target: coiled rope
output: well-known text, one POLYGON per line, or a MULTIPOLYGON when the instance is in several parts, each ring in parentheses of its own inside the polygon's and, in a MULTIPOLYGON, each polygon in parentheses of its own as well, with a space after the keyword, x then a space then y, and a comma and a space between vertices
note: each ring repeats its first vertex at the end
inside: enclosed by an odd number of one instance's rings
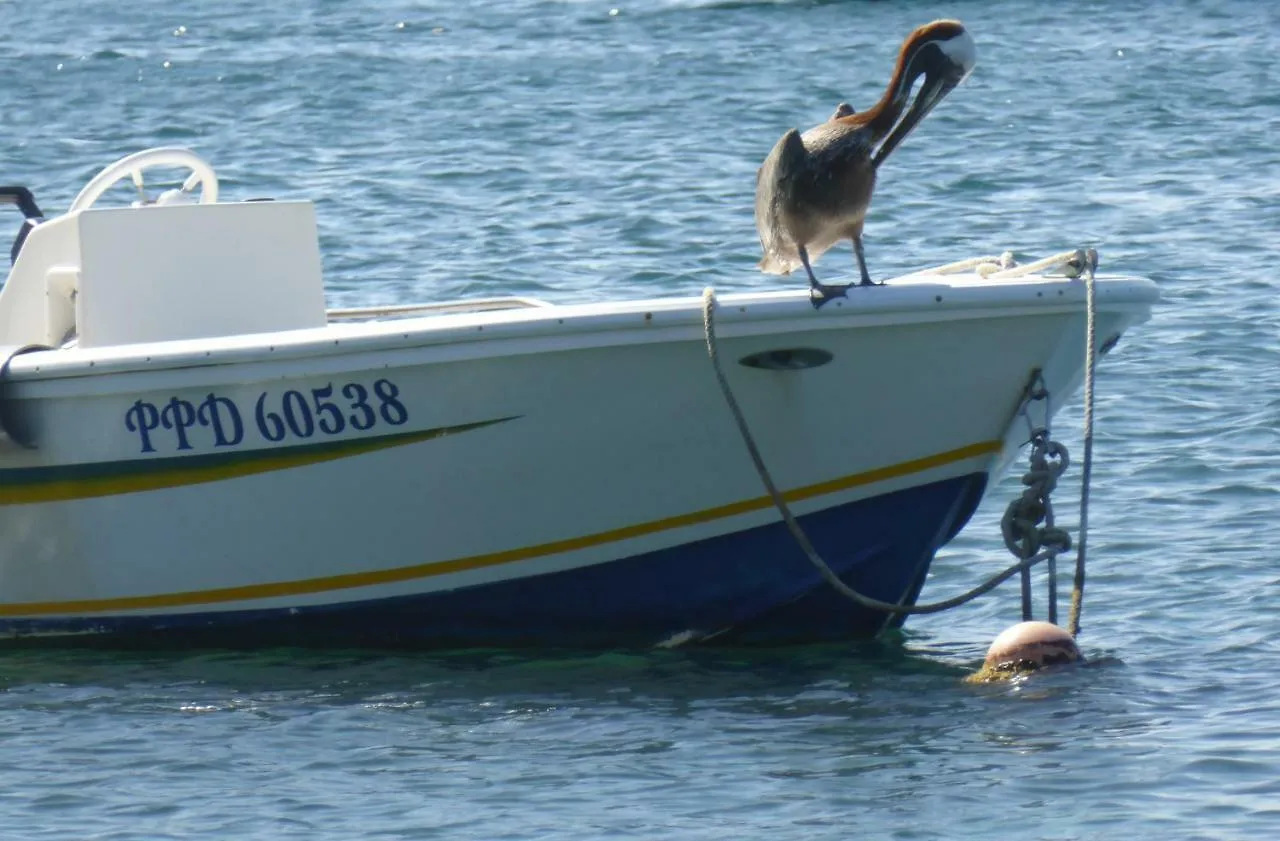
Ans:
MULTIPOLYGON (((1054 560, 1063 547, 1061 536, 1066 533, 1053 528, 1051 520, 1032 536, 1026 536, 1022 547, 1033 550, 1026 557, 1017 549, 1021 560, 960 595, 927 604, 907 605, 882 601, 859 593, 842 581, 817 552, 774 482, 725 375, 720 361, 715 326, 716 295, 713 287, 705 287, 702 296, 702 309, 706 347, 719 385, 739 432, 765 488, 791 534, 807 558, 831 587, 860 606, 897 615, 919 615, 936 613, 962 605, 988 592, 1015 575, 1024 573, 1042 562, 1054 560)), ((950 273, 971 269, 991 278, 1017 276, 1060 263, 1074 269, 1080 260, 1086 277, 1088 349, 1086 355, 1086 432, 1080 540, 1071 610, 1071 634, 1077 633, 1084 578, 1084 531, 1087 524, 1087 491, 1092 448, 1092 410, 1094 318, 1093 279, 1097 261, 1096 252, 1091 249, 1086 254, 1077 250, 1014 268, 1009 254, 993 258, 977 258, 947 265, 930 273, 950 273), (995 263, 993 270, 985 272, 981 268, 995 263)), ((1048 462, 1057 456, 1045 434, 1040 464, 1033 461, 1032 471, 1039 488, 1047 495, 1066 466, 1066 449, 1054 444, 1062 457, 1055 465, 1048 462)))
MULTIPOLYGON (((1049 586, 1048 603, 1048 621, 1056 624, 1056 555, 1071 548, 1071 537, 1066 531, 1055 526, 1051 496, 1059 478, 1069 465, 1069 456, 1065 447, 1050 437, 1048 395, 1041 373, 1037 370, 1026 390, 1019 412, 1028 423, 1031 448, 1029 468, 1022 478, 1024 492, 1009 503, 1001 521, 1001 531, 1006 548, 1017 558, 1028 558, 1045 547, 1050 554, 1047 565, 1049 586), (1045 425, 1037 429, 1032 423, 1028 411, 1031 404, 1041 400, 1046 402, 1045 425)), ((1025 570, 1021 578, 1022 621, 1030 621, 1033 617, 1030 572, 1025 570)))

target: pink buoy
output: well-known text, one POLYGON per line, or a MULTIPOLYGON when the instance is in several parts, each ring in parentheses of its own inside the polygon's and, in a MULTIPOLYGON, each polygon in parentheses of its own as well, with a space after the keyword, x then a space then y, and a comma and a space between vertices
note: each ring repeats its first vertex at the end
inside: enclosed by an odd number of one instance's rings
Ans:
POLYGON ((1064 629, 1052 623, 1041 621, 1028 621, 1012 626, 1000 634, 992 643, 987 653, 982 670, 975 678, 979 680, 990 680, 1038 670, 1048 666, 1078 662, 1084 659, 1072 635, 1064 629))

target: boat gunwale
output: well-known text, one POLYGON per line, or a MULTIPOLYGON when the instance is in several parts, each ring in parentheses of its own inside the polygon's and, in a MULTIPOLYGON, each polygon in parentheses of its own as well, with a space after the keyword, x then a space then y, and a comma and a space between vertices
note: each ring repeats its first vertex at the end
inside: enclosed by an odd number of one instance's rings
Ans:
MULTIPOLYGON (((469 354, 468 359, 581 348, 585 337, 596 336, 595 346, 690 340, 703 335, 701 298, 671 297, 596 303, 571 303, 512 309, 443 313, 373 321, 332 321, 324 326, 286 331, 102 347, 37 349, 12 358, 5 378, 13 383, 134 373, 358 356, 407 350, 486 344, 489 351, 469 354), (519 351, 509 345, 514 341, 531 345, 519 351)), ((909 274, 876 289, 850 291, 858 298, 836 299, 815 310, 806 290, 726 293, 718 296, 717 330, 722 337, 802 333, 825 330, 1059 313, 1084 306, 1084 282, 1060 277, 1031 276, 1014 281, 988 281, 909 274)), ((1160 295, 1152 280, 1130 275, 1099 275, 1096 301, 1100 312, 1133 312, 1145 320, 1160 295)))

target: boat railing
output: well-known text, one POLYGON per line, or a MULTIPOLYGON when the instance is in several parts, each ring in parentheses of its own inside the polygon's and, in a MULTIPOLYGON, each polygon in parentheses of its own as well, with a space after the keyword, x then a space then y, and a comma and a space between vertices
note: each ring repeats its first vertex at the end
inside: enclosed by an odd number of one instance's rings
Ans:
POLYGON ((513 296, 506 297, 420 304, 392 305, 329 309, 327 313, 329 320, 355 320, 393 317, 401 317, 425 314, 441 314, 471 312, 482 312, 551 306, 548 302, 526 297, 513 296))

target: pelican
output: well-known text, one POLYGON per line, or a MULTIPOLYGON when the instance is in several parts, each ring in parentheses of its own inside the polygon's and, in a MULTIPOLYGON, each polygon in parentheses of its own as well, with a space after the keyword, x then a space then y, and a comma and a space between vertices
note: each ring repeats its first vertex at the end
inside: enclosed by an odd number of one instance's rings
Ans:
POLYGON ((802 265, 808 273, 815 308, 835 296, 844 296, 848 286, 824 286, 817 281, 810 264, 837 242, 848 237, 852 241, 863 285, 874 285, 866 266, 861 234, 874 188, 877 168, 913 129, 950 91, 970 75, 975 63, 976 48, 973 39, 958 20, 938 20, 916 28, 902 44, 892 78, 878 103, 861 113, 841 102, 829 120, 801 134, 793 128, 781 137, 757 172, 755 219, 764 255, 758 267, 766 273, 787 274, 802 265), (908 110, 907 102, 919 77, 925 78, 908 110))

